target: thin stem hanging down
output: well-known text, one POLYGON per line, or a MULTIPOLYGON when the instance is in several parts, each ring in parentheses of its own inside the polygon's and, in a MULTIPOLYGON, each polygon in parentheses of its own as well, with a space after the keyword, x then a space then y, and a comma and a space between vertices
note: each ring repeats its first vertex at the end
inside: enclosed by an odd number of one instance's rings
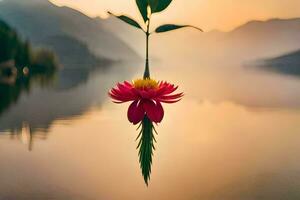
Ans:
POLYGON ((150 17, 149 20, 147 22, 146 38, 146 58, 145 67, 144 76, 143 78, 145 79, 150 78, 149 60, 149 44, 150 30, 149 32, 150 28, 150 17))
POLYGON ((145 116, 140 125, 141 129, 139 134, 137 138, 139 141, 137 148, 138 150, 139 148, 139 159, 140 165, 142 172, 143 177, 146 184, 148 187, 148 182, 150 179, 152 161, 153 151, 155 148, 154 144, 156 141, 154 136, 153 131, 155 131, 152 121, 146 116, 145 116))

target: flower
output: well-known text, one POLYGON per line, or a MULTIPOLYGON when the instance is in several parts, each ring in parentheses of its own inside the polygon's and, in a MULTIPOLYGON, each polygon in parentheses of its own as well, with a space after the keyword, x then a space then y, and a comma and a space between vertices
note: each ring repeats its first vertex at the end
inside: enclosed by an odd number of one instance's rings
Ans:
POLYGON ((142 121, 146 115, 152 122, 159 123, 161 122, 164 116, 164 111, 161 103, 175 103, 181 100, 183 93, 172 94, 179 87, 174 85, 164 81, 159 82, 155 80, 149 78, 147 79, 138 79, 133 81, 132 83, 125 81, 122 83, 118 83, 116 87, 109 92, 109 96, 113 99, 114 103, 120 103, 129 102, 133 101, 128 109, 128 119, 131 123, 136 124, 142 121))

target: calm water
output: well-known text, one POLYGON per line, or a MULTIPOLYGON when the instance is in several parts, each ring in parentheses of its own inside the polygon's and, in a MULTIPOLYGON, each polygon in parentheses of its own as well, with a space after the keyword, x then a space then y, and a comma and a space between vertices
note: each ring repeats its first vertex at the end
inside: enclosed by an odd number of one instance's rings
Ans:
POLYGON ((136 77, 142 73, 142 64, 118 64, 109 70, 63 70, 50 82, 37 81, 11 97, 1 108, 0 125, 1 134, 0 143, 0 199, 10 200, 21 199, 38 200, 42 199, 115 200, 153 200, 207 200, 300 199, 300 193, 300 78, 261 71, 256 69, 245 68, 240 65, 228 65, 220 67, 220 64, 204 63, 166 62, 152 63, 153 77, 170 81, 180 85, 180 90, 185 92, 184 100, 175 105, 165 105, 166 116, 163 122, 157 129, 159 134, 150 184, 148 188, 144 184, 139 167, 135 138, 137 134, 136 127, 129 124, 126 117, 127 105, 114 105, 107 96, 107 92, 116 82, 136 77), (118 71, 124 68, 129 70, 118 71))

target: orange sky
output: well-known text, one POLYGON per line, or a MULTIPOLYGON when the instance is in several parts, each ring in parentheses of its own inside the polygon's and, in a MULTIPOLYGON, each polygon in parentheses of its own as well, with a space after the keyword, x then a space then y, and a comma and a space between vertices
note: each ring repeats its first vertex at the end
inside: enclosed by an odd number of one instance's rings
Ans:
MULTIPOLYGON (((217 29, 227 31, 250 20, 255 19, 262 20, 272 18, 285 18, 300 17, 300 0, 285 0, 287 1, 279 0, 173 0, 173 2, 169 8, 161 15, 155 17, 156 24, 167 22, 182 23, 188 23, 196 25, 206 30, 217 29)), ((66 5, 82 11, 83 12, 91 16, 105 16, 106 10, 110 10, 117 13, 127 13, 138 18, 138 12, 134 0, 56 0, 50 0, 54 3, 61 5, 66 5)))

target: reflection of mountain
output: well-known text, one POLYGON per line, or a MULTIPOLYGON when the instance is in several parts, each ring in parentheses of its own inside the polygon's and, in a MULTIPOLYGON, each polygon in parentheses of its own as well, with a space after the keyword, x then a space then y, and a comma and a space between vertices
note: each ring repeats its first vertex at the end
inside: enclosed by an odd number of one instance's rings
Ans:
POLYGON ((0 116, 0 132, 7 131, 13 133, 22 133, 22 129, 24 129, 24 123, 29 127, 32 134, 41 133, 47 133, 52 124, 56 120, 63 119, 67 120, 71 118, 79 116, 94 106, 99 106, 107 97, 107 92, 113 83, 121 79, 125 79, 126 73, 130 73, 130 69, 125 73, 112 66, 109 70, 97 69, 66 69, 59 72, 60 79, 45 86, 44 80, 29 82, 23 92, 22 85, 11 86, 7 89, 0 88, 1 92, 5 97, 0 100, 3 112, 0 116), (12 104, 15 106, 10 106, 12 104))
POLYGON ((99 106, 106 99, 108 90, 113 83, 120 79, 125 79, 126 74, 130 73, 130 69, 124 62, 121 68, 114 67, 113 64, 120 64, 120 62, 110 62, 110 60, 134 60, 138 59, 137 54, 129 48, 126 44, 106 30, 95 20, 86 16, 79 12, 69 8, 63 7, 58 7, 46 0, 5 0, 0 2, 0 17, 6 21, 13 27, 19 31, 24 38, 28 38, 36 45, 53 49, 58 55, 64 68, 58 72, 48 85, 48 81, 41 77, 37 77, 37 79, 21 79, 14 85, 3 85, 0 89, 0 126, 0 132, 6 131, 11 133, 12 138, 26 137, 30 146, 32 138, 40 138, 45 139, 50 128, 54 121, 61 119, 67 120, 81 115, 93 106, 99 106))
MULTIPOLYGON (((0 16, 20 32, 25 37, 29 39, 36 44, 47 44, 48 38, 55 36, 68 36, 72 38, 75 43, 77 40, 86 44, 93 53, 98 56, 108 58, 115 60, 123 59, 132 60, 137 59, 136 53, 130 49, 127 45, 104 28, 95 20, 86 16, 78 11, 65 7, 58 7, 46 0, 5 0, 0 2, 0 16)), ((52 37, 49 41, 53 41, 52 37)))
POLYGON ((55 88, 59 90, 68 90, 76 87, 86 83, 88 80, 91 74, 92 73, 96 71, 94 70, 89 70, 71 69, 65 69, 58 72, 58 79, 57 77, 55 88))
POLYGON ((270 59, 264 60, 262 64, 266 69, 275 70, 275 71, 287 74, 294 75, 300 75, 300 51, 296 51, 285 55, 270 59))
MULTIPOLYGON (((52 121, 59 118, 66 118, 79 115, 91 106, 101 103, 106 98, 106 94, 115 77, 123 75, 118 75, 110 74, 110 72, 97 71, 93 71, 94 77, 92 78, 87 75, 89 73, 85 70, 79 70, 73 81, 77 80, 78 83, 72 83, 78 86, 76 87, 68 87, 69 83, 64 81, 56 83, 58 88, 70 88, 67 90, 57 90, 56 87, 52 88, 41 88, 39 84, 33 85, 31 87, 30 93, 19 97, 14 107, 12 107, 0 117, 0 130, 6 130, 19 124, 18 127, 21 128, 24 120, 27 120, 27 123, 31 125, 32 129, 39 128, 48 129, 52 121), (88 78, 92 79, 94 80, 88 80, 88 78), (82 73, 82 76, 78 75, 82 73), (63 85, 67 83, 67 86, 63 85)), ((65 80, 63 76, 64 74, 62 70, 61 79, 65 80)), ((74 74, 66 72, 67 76, 74 74)))

